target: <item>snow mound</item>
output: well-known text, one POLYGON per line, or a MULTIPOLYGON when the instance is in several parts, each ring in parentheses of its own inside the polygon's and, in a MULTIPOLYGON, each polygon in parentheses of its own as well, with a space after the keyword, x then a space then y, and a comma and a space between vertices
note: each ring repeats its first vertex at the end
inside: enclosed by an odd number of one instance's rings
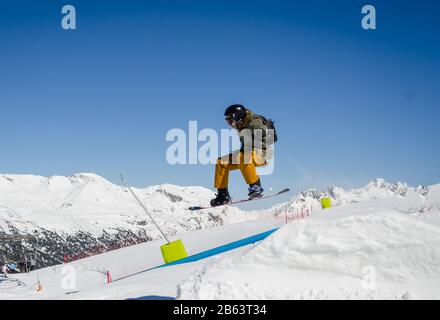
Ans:
POLYGON ((177 298, 184 299, 415 299, 440 299, 440 226, 391 209, 372 208, 378 200, 372 200, 369 207, 356 212, 353 206, 320 211, 309 219, 289 223, 262 242, 241 255, 237 254, 208 265, 201 271, 194 274, 179 286, 177 298))

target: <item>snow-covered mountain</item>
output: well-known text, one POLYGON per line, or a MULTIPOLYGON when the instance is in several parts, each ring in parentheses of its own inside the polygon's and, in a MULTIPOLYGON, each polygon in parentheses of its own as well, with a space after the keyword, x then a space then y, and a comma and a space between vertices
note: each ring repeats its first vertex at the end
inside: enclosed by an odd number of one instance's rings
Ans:
MULTIPOLYGON (((55 263, 63 259, 64 253, 72 256, 92 250, 97 246, 105 246, 109 247, 126 242, 141 242, 160 238, 160 234, 126 188, 114 184, 95 174, 81 173, 69 177, 57 176, 46 177, 29 175, 0 175, 0 233, 10 234, 35 235, 37 239, 20 242, 7 243, 2 252, 8 260, 20 260, 23 252, 38 250, 44 265, 55 263)), ((207 203, 214 196, 212 191, 202 187, 183 187, 167 184, 140 189, 133 188, 162 229, 171 236, 178 233, 244 220, 244 214, 241 210, 231 207, 205 210, 203 214, 186 210, 190 205, 207 203)))
MULTIPOLYGON (((333 196, 334 207, 324 210, 317 208, 303 219, 287 220, 274 216, 274 209, 294 207, 306 203, 319 203, 320 192, 309 190, 274 208, 251 215, 252 220, 238 223, 226 223, 233 220, 222 220, 226 224, 179 234, 190 256, 233 243, 253 235, 280 227, 266 239, 194 262, 162 268, 154 268, 163 263, 159 247, 163 244, 162 238, 69 263, 41 269, 36 272, 13 275, 6 279, 0 277, 0 299, 125 299, 129 298, 152 299, 158 298, 205 299, 439 299, 440 270, 440 185, 412 188, 400 183, 394 185, 378 179, 359 189, 348 190, 332 187, 321 194, 333 196), (68 272, 76 274, 74 283, 64 281, 68 272), (107 284, 107 270, 111 273, 114 282, 107 284), (40 280, 45 290, 37 291, 40 280)), ((176 222, 181 213, 179 203, 187 198, 181 187, 171 186, 158 186, 136 191, 147 204, 153 213, 154 205, 175 206, 176 222), (163 196, 170 200, 164 201, 163 196)), ((98 220, 108 213, 89 213, 90 221, 98 220)), ((71 200, 71 209, 82 201, 71 200)), ((80 230, 86 223, 81 220, 77 226, 80 230)), ((95 182, 102 178, 86 175, 95 182)), ((75 176, 70 178, 83 181, 85 177, 75 176)), ((89 193, 87 203, 96 198, 89 193)), ((244 212, 235 209, 238 217, 244 212)), ((72 231, 72 240, 79 236, 72 231)), ((92 228, 91 235, 98 231, 92 228)), ((132 210, 137 210, 135 202, 132 210)))
MULTIPOLYGON (((119 246, 159 239, 161 235, 149 218, 134 200, 126 188, 116 185, 97 175, 89 173, 80 173, 68 177, 60 176, 47 177, 28 175, 16 175, 10 174, 0 175, 0 234, 35 235, 34 239, 4 243, 1 252, 5 260, 14 261, 23 260, 23 253, 38 251, 40 267, 61 262, 65 253, 70 257, 105 251, 119 246)), ((302 208, 320 209, 319 199, 323 196, 331 196, 335 206, 373 199, 382 199, 392 197, 408 198, 415 197, 425 197, 429 195, 429 189, 425 187, 412 188, 402 183, 390 184, 381 179, 377 179, 362 188, 347 191, 338 187, 331 187, 325 191, 307 190, 294 197, 290 201, 276 206, 268 212, 245 212, 233 206, 194 212, 186 210, 191 205, 208 203, 213 196, 213 191, 202 187, 183 187, 167 184, 139 189, 133 188, 165 233, 171 236, 180 233, 252 219, 265 214, 271 215, 275 211, 302 208)), ((405 209, 415 212, 423 211, 427 208, 414 207, 405 209)))
MULTIPOLYGON (((315 189, 311 189, 304 191, 290 199, 290 201, 274 206, 273 210, 277 210, 281 212, 288 210, 307 209, 312 210, 321 210, 320 198, 324 197, 330 197, 332 201, 332 206, 343 206, 349 204, 378 199, 418 197, 425 200, 429 195, 430 189, 426 186, 409 187, 406 183, 399 182, 395 183, 389 183, 381 178, 377 178, 369 183, 365 186, 360 188, 348 190, 336 186, 332 186, 323 191, 319 191, 315 189)), ((424 211, 423 207, 418 208, 413 208, 416 212, 417 210, 424 211)))
POLYGON ((179 234, 190 256, 213 249, 279 227, 275 232, 261 242, 257 242, 194 262, 160 268, 154 268, 163 263, 159 247, 164 240, 151 241, 109 252, 67 264, 61 264, 24 274, 10 275, 7 279, 0 277, 0 299, 240 299, 440 299, 440 210, 440 185, 430 186, 427 195, 421 195, 415 189, 403 195, 391 193, 389 197, 374 197, 324 210, 316 210, 304 219, 293 219, 289 221, 274 217, 271 210, 261 213, 255 220, 229 224, 179 234), (115 281, 107 283, 107 270, 115 281), (36 291, 41 281, 44 290, 36 291), (412 208, 428 208, 422 212, 412 208))

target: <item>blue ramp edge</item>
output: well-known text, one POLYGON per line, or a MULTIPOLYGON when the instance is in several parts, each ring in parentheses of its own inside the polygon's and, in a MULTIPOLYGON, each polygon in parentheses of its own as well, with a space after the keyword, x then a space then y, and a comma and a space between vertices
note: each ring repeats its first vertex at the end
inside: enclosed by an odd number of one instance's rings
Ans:
POLYGON ((200 253, 195 254, 179 260, 160 266, 160 267, 164 267, 169 266, 186 263, 193 262, 207 258, 224 252, 228 251, 260 241, 264 239, 274 232, 280 228, 276 228, 253 236, 251 236, 243 239, 221 246, 210 249, 200 253))
POLYGON ((116 282, 130 277, 156 269, 175 265, 188 263, 197 261, 231 250, 251 244, 260 241, 264 239, 279 229, 279 227, 262 233, 255 235, 224 245, 207 250, 187 257, 170 263, 161 265, 144 270, 113 280, 112 282, 116 282))

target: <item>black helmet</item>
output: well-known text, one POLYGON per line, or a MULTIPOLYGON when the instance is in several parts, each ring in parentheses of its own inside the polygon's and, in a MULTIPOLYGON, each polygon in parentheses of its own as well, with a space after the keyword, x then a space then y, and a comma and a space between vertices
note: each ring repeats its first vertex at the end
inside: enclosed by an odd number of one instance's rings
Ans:
POLYGON ((242 105, 238 104, 236 104, 229 106, 225 111, 224 116, 233 120, 238 121, 242 120, 246 115, 246 113, 247 109, 242 105))

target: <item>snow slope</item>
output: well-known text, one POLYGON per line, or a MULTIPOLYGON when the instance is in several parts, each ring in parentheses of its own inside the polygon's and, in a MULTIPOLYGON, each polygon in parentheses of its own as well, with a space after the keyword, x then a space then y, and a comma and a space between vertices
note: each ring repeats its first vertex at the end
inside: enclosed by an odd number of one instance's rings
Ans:
MULTIPOLYGON (((23 258, 18 253, 37 249, 40 256, 40 263, 46 266, 62 261, 64 254, 75 256, 93 251, 97 247, 113 247, 125 243, 137 243, 161 238, 160 233, 126 188, 111 183, 98 175, 82 173, 67 177, 57 176, 45 177, 29 175, 0 175, 0 233, 11 234, 28 234, 35 235, 36 239, 14 244, 7 244, 3 253, 8 261, 16 261, 23 258)), ((248 215, 236 207, 225 207, 206 210, 203 215, 186 210, 189 206, 208 203, 214 195, 211 190, 201 187, 184 187, 167 184, 142 189, 132 188, 146 206, 161 228, 169 235, 245 220, 248 215)))
POLYGON ((423 188, 408 188, 403 194, 374 183, 369 193, 348 191, 339 194, 348 198, 354 194, 364 194, 354 201, 339 204, 333 208, 324 210, 315 209, 310 216, 302 220, 293 220, 286 224, 283 219, 274 219, 275 208, 287 207, 302 197, 301 195, 268 211, 260 212, 256 220, 220 225, 201 230, 178 232, 171 240, 181 237, 190 255, 278 227, 277 231, 263 241, 199 261, 142 272, 163 263, 159 247, 164 240, 151 241, 66 264, 49 267, 27 274, 13 275, 8 280, 0 279, 0 299, 160 299, 165 298, 200 299, 411 299, 440 298, 440 185, 423 188), (37 274, 44 290, 37 293, 37 274), (110 285, 106 283, 107 270, 114 280, 110 285))
MULTIPOLYGON (((0 282, 0 299, 133 299, 137 298, 152 299, 160 297, 175 298, 177 287, 184 279, 189 277, 192 273, 217 260, 216 256, 196 262, 157 269, 146 272, 142 271, 161 265, 163 262, 159 247, 164 243, 163 239, 140 244, 80 260, 63 265, 52 266, 25 274, 10 275, 11 280, 0 282), (43 287, 42 292, 37 292, 37 274, 43 287), (106 271, 110 271, 113 282, 107 285, 106 271)), ((254 221, 231 224, 180 234, 173 238, 181 238, 189 255, 193 254, 264 231, 279 226, 280 222, 273 219, 263 219, 254 221)), ((247 250, 249 246, 221 255, 238 254, 247 250)))
POLYGON ((194 274, 179 287, 179 298, 184 299, 411 299, 440 299, 440 237, 439 208, 434 201, 440 202, 440 184, 430 188, 430 193, 419 194, 417 190, 412 190, 403 196, 398 193, 386 198, 369 200, 340 207, 317 211, 308 219, 292 221, 251 250, 241 255, 226 257, 194 274), (413 208, 432 208, 419 210, 413 208))

